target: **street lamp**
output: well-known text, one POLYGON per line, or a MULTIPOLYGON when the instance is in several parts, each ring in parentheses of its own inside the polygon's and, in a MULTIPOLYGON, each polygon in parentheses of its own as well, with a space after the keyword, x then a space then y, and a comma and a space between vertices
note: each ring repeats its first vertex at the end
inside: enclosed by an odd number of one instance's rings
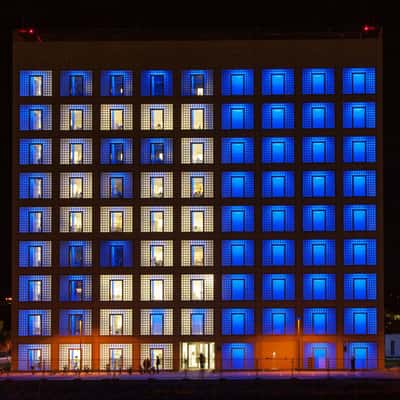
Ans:
POLYGON ((79 327, 80 341, 79 345, 80 351, 80 361, 79 372, 81 372, 82 368, 82 322, 83 322, 81 317, 79 320, 79 327))
POLYGON ((301 351, 301 344, 300 340, 301 336, 301 317, 297 317, 297 343, 298 347, 297 351, 298 359, 298 369, 302 368, 301 367, 300 357, 301 351))

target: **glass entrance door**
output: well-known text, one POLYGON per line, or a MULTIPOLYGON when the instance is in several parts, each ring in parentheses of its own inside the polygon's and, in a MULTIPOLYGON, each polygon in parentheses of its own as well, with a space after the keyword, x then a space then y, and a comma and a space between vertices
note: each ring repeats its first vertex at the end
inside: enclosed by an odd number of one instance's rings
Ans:
POLYGON ((325 348, 315 348, 313 349, 314 367, 316 369, 326 369, 327 367, 327 349, 325 348))
POLYGON ((69 349, 69 369, 72 370, 77 370, 81 369, 81 353, 80 349, 69 349))
POLYGON ((181 345, 181 369, 189 369, 196 370, 201 368, 200 363, 200 354, 203 354, 205 363, 204 364, 204 369, 215 369, 215 343, 199 342, 183 342, 181 345))

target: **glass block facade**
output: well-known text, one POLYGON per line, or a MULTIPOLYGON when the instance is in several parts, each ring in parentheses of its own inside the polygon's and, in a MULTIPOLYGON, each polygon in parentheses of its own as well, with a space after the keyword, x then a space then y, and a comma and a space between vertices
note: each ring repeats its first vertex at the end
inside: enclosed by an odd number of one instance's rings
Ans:
POLYGON ((300 369, 349 369, 353 357, 357 369, 383 368, 383 229, 381 64, 374 45, 341 37, 297 40, 247 40, 245 49, 240 41, 210 42, 187 41, 184 46, 168 40, 146 42, 124 41, 124 53, 113 39, 95 43, 89 56, 77 50, 81 41, 68 42, 69 66, 59 69, 62 61, 45 46, 15 43, 13 114, 13 284, 13 316, 17 328, 13 335, 12 369, 21 371, 48 370, 138 371, 145 359, 162 370, 199 370, 201 353, 207 370, 300 369), (162 61, 166 51, 177 56, 162 61), (34 68, 36 58, 42 61, 38 70, 34 68))

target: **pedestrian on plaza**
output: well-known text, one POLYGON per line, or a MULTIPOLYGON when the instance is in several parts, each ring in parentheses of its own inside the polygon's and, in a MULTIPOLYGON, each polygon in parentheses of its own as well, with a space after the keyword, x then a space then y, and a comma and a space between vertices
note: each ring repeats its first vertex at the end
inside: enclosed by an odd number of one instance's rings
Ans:
POLYGON ((159 370, 161 362, 160 358, 158 355, 156 358, 156 368, 157 374, 159 374, 159 370))

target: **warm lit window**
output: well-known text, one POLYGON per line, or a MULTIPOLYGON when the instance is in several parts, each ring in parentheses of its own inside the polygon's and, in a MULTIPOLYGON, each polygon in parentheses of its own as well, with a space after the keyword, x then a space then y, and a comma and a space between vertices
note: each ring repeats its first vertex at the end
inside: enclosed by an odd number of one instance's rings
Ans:
POLYGON ((83 228, 83 213, 81 212, 71 212, 73 211, 69 212, 69 232, 82 232, 83 228))
POLYGON ((192 279, 191 282, 191 300, 204 300, 204 280, 202 279, 192 279))
POLYGON ((40 280, 29 280, 28 283, 28 300, 31 301, 41 301, 42 299, 42 281, 40 280))
POLYGON ((122 301, 123 299, 123 280, 110 280, 109 285, 110 283, 110 300, 113 301, 122 301))
POLYGON ((69 349, 68 352, 68 369, 78 371, 76 370, 81 370, 82 365, 81 354, 81 350, 79 349, 69 349))
POLYGON ((78 178, 74 177, 70 177, 69 180, 70 194, 70 198, 82 198, 83 196, 83 178, 79 177, 78 178))
POLYGON ((150 246, 151 258, 151 266, 157 266, 155 267, 163 266, 164 262, 164 246, 160 245, 152 245, 150 246))
POLYGON ((204 109, 191 109, 191 129, 195 130, 197 129, 201 130, 204 129, 204 109))
POLYGON ((150 296, 151 300, 163 300, 163 289, 164 283, 163 285, 163 280, 159 280, 154 279, 150 280, 150 292, 151 290, 150 296))
POLYGON ((191 162, 194 163, 204 163, 204 143, 191 143, 191 162))
POLYGON ((83 160, 83 144, 81 143, 70 143, 70 163, 75 165, 78 164, 82 164, 83 160))
POLYGON ((123 212, 121 211, 111 211, 110 214, 110 231, 113 232, 122 232, 123 230, 123 212))
POLYGON ((151 220, 151 232, 163 232, 164 224, 164 212, 162 211, 152 211, 150 212, 151 220))
POLYGON ((109 317, 109 334, 112 335, 122 335, 123 333, 123 315, 121 314, 110 314, 109 317))
POLYGON ((110 180, 110 198, 121 198, 123 197, 124 187, 123 182, 124 184, 124 178, 122 177, 111 177, 110 180))
POLYGON ((124 128, 124 110, 122 109, 110 109, 110 126, 111 130, 120 130, 124 128))
POLYGON ((82 130, 83 128, 83 110, 75 109, 71 109, 69 110, 70 116, 70 129, 73 130, 82 130))
POLYGON ((29 179, 29 198, 36 199, 38 199, 42 198, 43 194, 43 178, 31 177, 29 179))
POLYGON ((29 211, 29 232, 36 233, 42 232, 42 212, 31 211, 30 213, 29 211))
POLYGON ((109 359, 110 363, 109 365, 111 370, 115 371, 116 370, 120 370, 121 372, 123 365, 123 349, 121 348, 110 348, 109 351, 109 359))
POLYGON ((164 125, 164 110, 162 109, 150 109, 150 113, 151 127, 152 130, 158 130, 163 129, 164 125))
POLYGON ((162 177, 150 177, 150 187, 151 197, 154 198, 162 198, 164 195, 164 178, 162 177))
POLYGON ((194 266, 204 266, 204 246, 202 245, 191 245, 191 265, 194 266))
POLYGON ((191 177, 191 197, 201 198, 204 197, 204 177, 191 177))
POLYGON ((204 230, 204 211, 191 211, 191 231, 194 232, 203 232, 204 230))

